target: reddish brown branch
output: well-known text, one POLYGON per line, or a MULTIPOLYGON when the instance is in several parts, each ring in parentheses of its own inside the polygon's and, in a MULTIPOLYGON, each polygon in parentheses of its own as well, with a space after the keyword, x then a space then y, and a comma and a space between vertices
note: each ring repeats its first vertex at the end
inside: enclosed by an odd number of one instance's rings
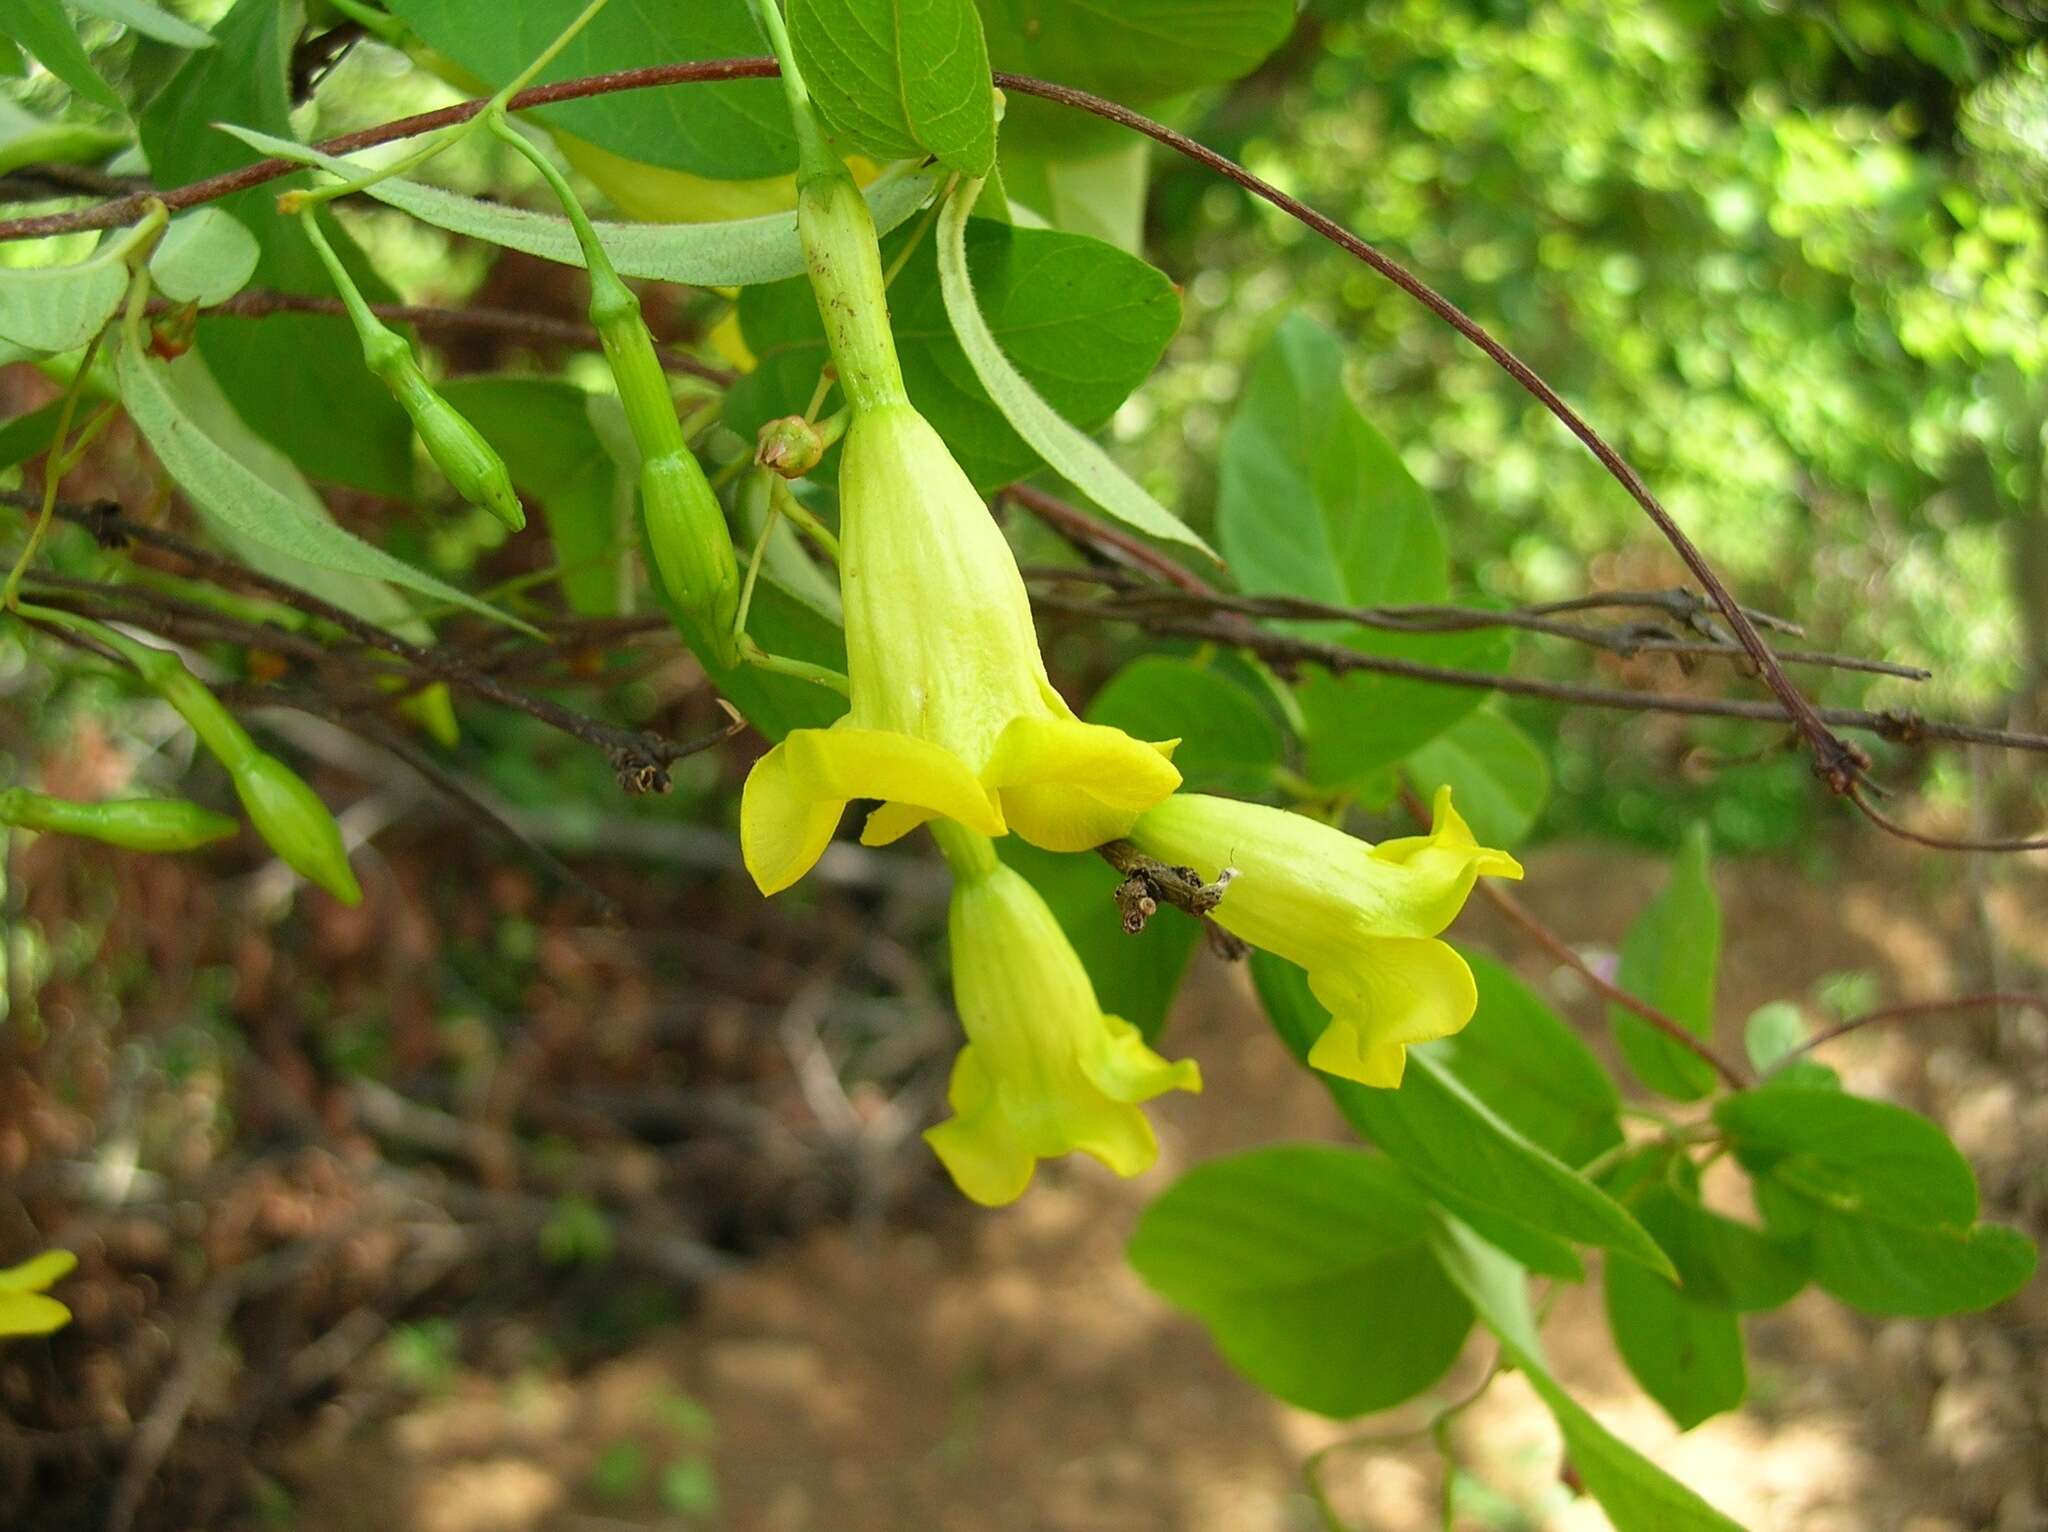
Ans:
POLYGON ((1933 836, 1912 829, 1878 811, 1869 801, 1861 785, 1856 785, 1849 793, 1850 800, 1861 813, 1873 823, 1897 837, 1931 849, 1958 852, 2010 853, 2048 850, 2048 837, 1970 840, 1933 836))
MULTIPOLYGON (((1709 1064, 1732 1089, 1744 1089, 1751 1083, 1745 1073, 1722 1057, 1675 1018, 1606 979, 1520 901, 1492 880, 1481 878, 1474 888, 1552 957, 1575 971, 1604 997, 1634 1014, 1665 1036, 1709 1064)), ((1412 788, 1404 784, 1401 792, 1404 805, 1419 824, 1426 828, 1430 822, 1429 810, 1412 788)))
POLYGON ((1834 735, 1821 714, 1792 683, 1748 616, 1708 561, 1621 454, 1532 369, 1468 315, 1395 260, 1319 212, 1268 183, 1235 162, 1176 131, 1120 105, 1062 85, 998 71, 998 85, 1085 111, 1148 136, 1268 201, 1394 283, 1476 346, 1569 429, 1642 508, 1709 596, 1814 754, 1816 771, 1835 793, 1846 793, 1869 764, 1861 751, 1834 735))
MULTIPOLYGON (((267 157, 245 167, 171 189, 139 193, 69 212, 0 221, 0 241, 121 226, 140 218, 151 200, 161 202, 173 212, 223 198, 307 168, 293 161, 267 157)), ((685 62, 612 72, 532 87, 512 97, 510 108, 521 110, 622 91, 678 84, 776 77, 780 70, 771 57, 685 62)), ((426 133, 466 121, 482 110, 485 100, 475 99, 327 139, 312 147, 328 155, 340 155, 426 133)))
POLYGON ((1790 1051, 1767 1072, 1766 1078, 1779 1072, 1793 1061, 1843 1036, 1871 1025, 1995 1007, 2031 1008, 2048 1016, 2048 997, 2021 992, 1982 992, 1889 1006, 1848 1019, 1817 1033, 1790 1051))

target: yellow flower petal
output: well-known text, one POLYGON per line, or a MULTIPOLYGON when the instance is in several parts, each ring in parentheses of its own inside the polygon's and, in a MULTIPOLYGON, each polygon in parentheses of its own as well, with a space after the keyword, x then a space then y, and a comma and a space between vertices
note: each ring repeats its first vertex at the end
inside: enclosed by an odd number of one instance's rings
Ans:
POLYGON ((41 1291, 72 1272, 78 1264, 76 1255, 69 1250, 53 1249, 43 1252, 18 1265, 0 1270, 0 1291, 41 1291))
POLYGON ((1168 758, 1178 740, 1156 745, 1138 741, 1116 729, 1065 717, 1017 717, 1004 728, 981 779, 998 794, 1009 827, 1032 844, 1054 851, 1082 851, 1127 834, 1137 814, 1170 796, 1182 780, 1168 758))
POLYGON ((764 894, 774 894, 794 884, 813 867, 832 838, 846 801, 812 797, 792 774, 787 744, 775 746, 755 764, 744 785, 741 808, 741 837, 744 865, 764 894))
POLYGON ((1476 985, 1468 965, 1454 949, 1439 940, 1391 939, 1367 940, 1335 962, 1309 970, 1309 985, 1317 1000, 1332 1012, 1332 1021, 1310 1052, 1311 1066, 1367 1085, 1390 1086, 1400 1083, 1405 1046, 1455 1034, 1469 1022, 1477 1004, 1476 985))
POLYGON ((55 1331, 69 1322, 72 1317, 70 1310, 62 1303, 37 1293, 21 1291, 0 1291, 0 1336, 42 1335, 55 1331))
POLYGON ((1460 865, 1469 862, 1476 874, 1519 880, 1525 875, 1519 862, 1505 851, 1480 846, 1469 826, 1453 806, 1451 786, 1443 784, 1434 796, 1432 829, 1429 835, 1397 838, 1380 843, 1371 850, 1375 860, 1418 868, 1433 865, 1460 865))
POLYGON ((913 805, 955 820, 983 835, 999 836, 1006 832, 1003 819, 991 796, 961 758, 941 746, 908 735, 841 725, 825 730, 794 730, 786 739, 792 778, 808 794, 844 803, 860 797, 913 805))
POLYGON ((938 816, 934 811, 914 805, 898 803, 885 803, 870 814, 865 822, 860 839, 862 844, 873 847, 890 844, 938 816))
POLYGON ((955 1116, 926 1133, 926 1139, 968 1197, 991 1206, 1014 1200, 1027 1188, 1038 1160, 1078 1151, 1088 1153, 1122 1176, 1136 1175, 1155 1161, 1158 1143, 1139 1103, 1171 1089, 1200 1090, 1199 1070, 1190 1060, 1172 1064, 1152 1051, 1130 1023, 1102 1013, 1085 969, 1044 901, 1019 874, 989 857, 980 871, 957 876, 949 920, 955 997, 969 1041, 956 1060, 948 1094, 955 1116))

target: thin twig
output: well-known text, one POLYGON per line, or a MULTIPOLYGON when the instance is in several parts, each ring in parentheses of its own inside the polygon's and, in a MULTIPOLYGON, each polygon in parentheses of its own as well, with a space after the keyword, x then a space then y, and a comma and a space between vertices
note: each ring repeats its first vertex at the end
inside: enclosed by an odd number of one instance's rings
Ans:
MULTIPOLYGON (((1498 673, 1425 664, 1235 623, 1224 617, 1208 620, 1164 614, 1131 614, 1110 603, 1070 600, 1043 593, 1033 597, 1036 608, 1094 620, 1131 622, 1153 633, 1198 639, 1241 648, 1280 665, 1311 664, 1341 674, 1356 671, 1386 674, 1432 684, 1483 689, 1580 706, 1781 723, 1789 722, 1778 701, 1701 698, 1555 682, 1498 673)), ((1936 740, 2048 753, 2048 735, 1926 720, 1911 712, 1822 708, 1819 716, 1832 725, 1869 732, 1894 743, 1915 744, 1936 740)))
POLYGON ((1785 1069, 1790 1063, 1843 1036, 1872 1025, 1986 1008, 2031 1008, 2048 1016, 2048 997, 2022 992, 1991 991, 1892 1005, 1861 1014, 1818 1032, 1787 1052, 1765 1075, 1767 1079, 1785 1069))
POLYGON ((1622 455, 1530 367, 1470 317, 1401 264, 1324 215, 1195 140, 1127 108, 1074 88, 998 71, 996 81, 1003 88, 1076 108, 1146 135, 1268 201, 1383 276, 1460 333, 1565 425, 1639 505, 1717 606, 1735 636, 1814 753, 1815 770, 1834 792, 1845 794, 1862 775, 1868 763, 1862 752, 1834 735, 1821 714, 1787 676, 1750 619, 1710 563, 1622 455))
POLYGON ((1893 835, 1930 849, 1955 852, 2013 853, 2048 850, 2048 837, 1997 839, 1954 839, 1930 835, 1910 828, 1884 815, 1869 802, 1863 786, 1859 784, 1851 790, 1849 797, 1857 809, 1872 822, 1893 835))
MULTIPOLYGON (((214 578, 242 583, 338 628, 366 646, 397 657, 423 675, 455 685, 489 701, 517 710, 606 752, 626 791, 640 793, 666 791, 669 765, 730 739, 740 725, 729 725, 690 741, 676 742, 647 731, 630 730, 589 718, 548 699, 516 690, 433 649, 412 643, 308 592, 124 516, 111 506, 91 507, 59 504, 57 514, 104 537, 118 537, 173 553, 214 578)), ((0 503, 30 510, 39 502, 20 491, 0 491, 0 503)))
MULTIPOLYGON (((552 317, 491 308, 455 308, 402 304, 369 304, 371 312, 389 321, 412 324, 424 330, 471 331, 499 334, 534 345, 598 350, 600 342, 596 331, 589 326, 552 317)), ((345 305, 336 297, 262 290, 245 290, 223 303, 200 311, 202 316, 258 319, 277 314, 299 313, 344 315, 345 305)), ((666 367, 728 388, 737 378, 732 371, 707 364, 670 345, 657 344, 657 355, 666 367)), ((178 306, 158 300, 149 305, 151 314, 168 313, 178 306)))
MULTIPOLYGON (((1355 607, 1298 598, 1118 585, 1118 594, 1101 603, 1136 619, 1153 612, 1218 612, 1280 620, 1341 622, 1383 631, 1424 634, 1445 634, 1505 628, 1577 642, 1628 659, 1649 653, 1681 657, 1747 659, 1747 652, 1738 645, 1720 640, 1675 638, 1658 626, 1600 627, 1562 621, 1539 609, 1493 609, 1437 604, 1355 607)), ((1780 661, 1920 681, 1932 679, 1932 671, 1890 661, 1804 650, 1776 650, 1780 661)), ((1050 568, 1028 571, 1029 577, 1051 580, 1099 580, 1095 571, 1050 568)), ((1640 607, 1642 593, 1623 593, 1610 602, 1595 593, 1581 610, 1596 605, 1640 607)), ((1691 594, 1682 590, 1671 593, 1682 598, 1691 594)))
POLYGON ((1514 896, 1485 879, 1476 884, 1477 891, 1491 901, 1497 909, 1555 959, 1574 970, 1605 998, 1633 1013, 1664 1035, 1710 1065, 1731 1088, 1741 1090, 1750 1083, 1743 1073, 1673 1017, 1604 978, 1514 896))

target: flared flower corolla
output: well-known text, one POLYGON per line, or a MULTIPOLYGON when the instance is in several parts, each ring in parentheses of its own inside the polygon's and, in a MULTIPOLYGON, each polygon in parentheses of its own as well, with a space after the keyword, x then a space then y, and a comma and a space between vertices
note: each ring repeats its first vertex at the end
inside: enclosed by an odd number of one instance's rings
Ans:
POLYGON ((955 1115, 924 1135, 962 1191, 984 1206, 1009 1203, 1025 1192, 1038 1161, 1081 1150, 1127 1178, 1148 1169, 1158 1155, 1157 1139, 1139 1104, 1171 1090, 1200 1091, 1199 1070, 1193 1061, 1169 1062, 1151 1049, 1133 1024, 1102 1012, 1087 972, 1055 918, 1030 883, 988 854, 977 871, 957 877, 950 906, 949 928, 955 1000, 968 1040, 956 1060, 947 1097, 955 1115))
POLYGON ((987 837, 1014 833, 1054 851, 1081 851, 1126 834, 1137 814, 1169 796, 1181 781, 1168 756, 1177 740, 1151 745, 1077 718, 1047 679, 1022 578, 1002 532, 936 432, 907 402, 856 412, 846 434, 841 471, 841 578, 851 708, 832 728, 795 731, 759 761, 747 780, 741 809, 745 863, 764 893, 774 893, 798 881, 817 862, 850 801, 878 800, 861 836, 866 845, 885 845, 931 819, 948 819, 987 837))
POLYGON ((1311 992, 1333 1017, 1308 1056, 1312 1067, 1374 1087, 1399 1086, 1409 1045, 1454 1034, 1469 1021, 1478 1003, 1474 980, 1463 958, 1437 935, 1451 923, 1481 875, 1520 879, 1523 869, 1507 852, 1482 847, 1452 806, 1448 786, 1437 793, 1432 833, 1371 845, 1302 814, 1217 797, 1179 794, 1140 816, 1129 837, 1147 854, 1214 879, 1227 866, 1237 873, 1211 918, 1240 939, 1305 968, 1311 992))

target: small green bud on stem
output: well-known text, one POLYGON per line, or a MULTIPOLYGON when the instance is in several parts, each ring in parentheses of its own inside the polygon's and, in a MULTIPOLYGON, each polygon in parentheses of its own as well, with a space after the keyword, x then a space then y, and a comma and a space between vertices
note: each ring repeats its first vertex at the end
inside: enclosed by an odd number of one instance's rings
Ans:
POLYGON ((285 863, 348 905, 360 902, 360 889, 350 869, 337 824, 317 794, 284 763, 264 753, 242 726, 174 652, 138 642, 115 629, 77 614, 23 603, 19 609, 24 617, 86 636, 121 657, 188 722, 202 742, 228 772, 245 809, 259 833, 285 863))
POLYGON ((231 775, 245 812, 263 839, 286 864, 348 906, 359 904, 362 894, 349 862, 337 823, 320 798, 296 773, 276 758, 259 752, 231 775))
POLYGON ((640 478, 642 507, 649 547, 664 590, 677 606, 704 619, 718 663, 734 664, 740 655, 732 637, 739 599, 738 565, 719 503, 692 454, 680 447, 666 456, 643 461, 640 478))
POLYGON ((817 426, 801 416, 787 416, 764 423, 757 434, 756 463, 787 479, 802 478, 813 470, 821 459, 827 445, 817 426))
POLYGON ((140 798, 87 803, 58 798, 19 787, 0 791, 0 823, 30 830, 89 838, 126 849, 150 852, 183 852, 232 836, 239 828, 234 820, 184 800, 140 798))
POLYGON ((671 601, 690 617, 718 663, 737 664, 741 654, 732 628, 739 608, 740 577, 729 530, 716 494, 688 447, 667 377, 643 319, 638 298, 619 276, 572 188, 548 159, 499 115, 492 116, 491 131, 529 161, 554 190, 578 238, 590 284, 589 318, 599 334, 642 465, 640 477, 642 512, 656 573, 671 601))
POLYGON ((326 265, 360 339, 366 365, 383 382, 411 420, 433 460, 464 500, 487 510, 515 532, 525 527, 525 513, 504 462, 476 428, 434 389, 421 370, 409 344, 370 311, 358 288, 321 230, 312 207, 301 211, 301 226, 326 265))

